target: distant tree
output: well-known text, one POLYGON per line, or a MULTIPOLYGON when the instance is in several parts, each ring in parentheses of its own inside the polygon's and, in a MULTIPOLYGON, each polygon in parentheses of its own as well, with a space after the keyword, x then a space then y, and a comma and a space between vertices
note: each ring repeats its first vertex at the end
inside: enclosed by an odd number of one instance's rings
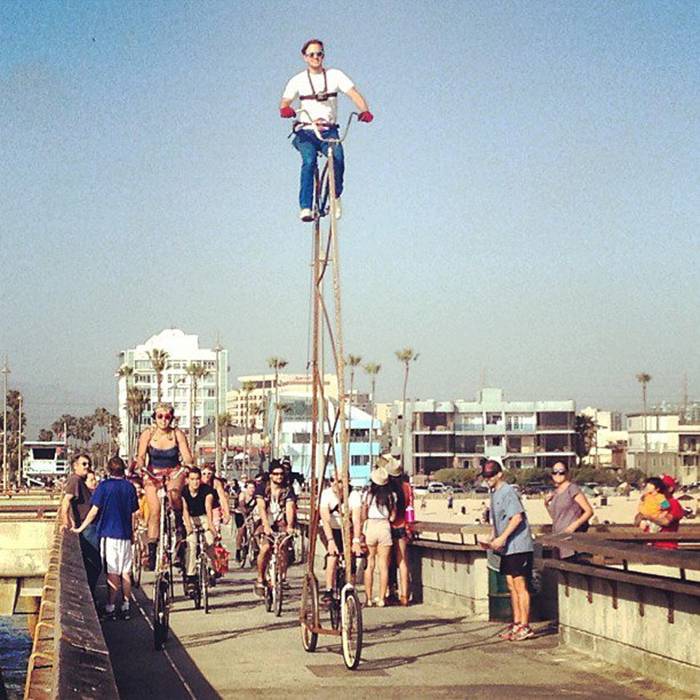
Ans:
POLYGON ((275 400, 275 423, 273 427, 271 453, 271 457, 276 457, 280 418, 279 403, 279 374, 287 365, 289 361, 280 357, 274 356, 267 359, 268 366, 274 370, 275 382, 274 380, 275 400))
POLYGON ((647 386, 653 377, 647 373, 640 373, 636 375, 637 381, 642 385, 643 414, 644 451, 644 470, 645 474, 649 475, 648 446, 647 415, 647 386))
POLYGON ((167 351, 158 349, 154 349, 147 353, 156 376, 157 388, 157 401, 159 404, 162 400, 162 389, 163 373, 169 366, 169 355, 167 351))
POLYGON ((53 441, 54 437, 54 431, 43 428, 39 430, 38 439, 40 441, 53 441))
POLYGON ((598 426, 592 417, 584 414, 580 414, 575 417, 575 429, 574 446, 578 461, 579 468, 582 464, 584 459, 589 455, 595 440, 598 426))
POLYGON ((405 456, 406 454, 406 442, 410 437, 410 428, 407 437, 406 403, 407 389, 410 366, 411 363, 417 361, 419 354, 414 352, 411 347, 405 347, 404 349, 395 351, 396 358, 404 365, 404 376, 402 396, 402 418, 403 422, 402 439, 402 463, 405 469, 408 473, 405 456))
POLYGON ((376 401, 375 393, 376 387, 376 379, 378 374, 381 369, 381 364, 375 363, 368 363, 363 366, 366 373, 370 378, 371 387, 370 396, 370 403, 371 409, 370 411, 372 422, 370 426, 369 436, 370 444, 370 464, 373 460, 373 438, 376 401))

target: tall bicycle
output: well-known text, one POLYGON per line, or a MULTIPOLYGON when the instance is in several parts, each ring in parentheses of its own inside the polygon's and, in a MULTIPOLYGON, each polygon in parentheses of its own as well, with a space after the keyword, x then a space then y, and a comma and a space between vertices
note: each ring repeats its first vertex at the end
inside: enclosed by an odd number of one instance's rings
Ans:
MULTIPOLYGON (((334 148, 346 139, 352 119, 358 114, 351 113, 343 135, 336 138, 325 138, 317 125, 313 125, 317 137, 328 144, 326 161, 322 169, 316 168, 314 188, 313 219, 313 253, 312 260, 313 292, 312 349, 311 365, 313 390, 311 444, 311 498, 307 568, 303 583, 300 616, 302 645, 306 651, 313 652, 316 648, 319 634, 341 636, 344 664, 352 671, 360 664, 363 637, 362 610, 355 589, 351 567, 343 567, 340 571, 337 623, 329 628, 323 626, 320 619, 318 582, 314 572, 315 549, 319 531, 319 505, 325 471, 331 460, 335 469, 338 464, 335 453, 337 443, 341 449, 340 474, 343 485, 343 501, 347 505, 349 497, 349 439, 346 416, 346 396, 344 382, 345 364, 343 343, 337 205, 335 190, 334 148), (323 428, 326 398, 324 394, 322 344, 327 338, 338 379, 338 408, 334 422, 327 417, 328 431, 323 428), (332 293, 328 299, 323 287, 328 272, 332 282, 332 293), (326 230, 322 231, 321 220, 329 213, 326 230)), ((351 557, 350 513, 346 507, 342 514, 342 533, 345 552, 351 557)), ((308 120, 301 125, 314 124, 308 114, 302 110, 308 120)))
MULTIPOLYGON (((168 474, 158 475, 145 468, 146 473, 155 481, 160 481, 157 494, 160 501, 160 513, 159 536, 157 547, 153 602, 153 618, 154 646, 157 651, 163 649, 167 640, 169 632, 169 618, 171 603, 174 596, 174 589, 173 568, 178 545, 176 533, 175 515, 170 503, 167 487, 167 482, 173 476, 168 474)), ((182 469, 175 471, 176 476, 180 473, 182 469)))

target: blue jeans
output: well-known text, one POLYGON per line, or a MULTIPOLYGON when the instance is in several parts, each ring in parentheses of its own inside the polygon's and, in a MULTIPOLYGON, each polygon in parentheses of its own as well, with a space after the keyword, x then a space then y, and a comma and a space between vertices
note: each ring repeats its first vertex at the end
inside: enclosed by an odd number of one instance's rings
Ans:
MULTIPOLYGON (((301 153, 302 161, 300 181, 299 204, 301 209, 311 208, 313 200, 313 183, 318 151, 326 155, 329 144, 319 140, 315 133, 308 129, 300 129, 293 139, 293 146, 301 153)), ((336 197, 340 197, 343 191, 344 155, 342 144, 334 144, 333 148, 336 197)), ((338 138, 338 128, 333 128, 323 132, 324 137, 338 138)))

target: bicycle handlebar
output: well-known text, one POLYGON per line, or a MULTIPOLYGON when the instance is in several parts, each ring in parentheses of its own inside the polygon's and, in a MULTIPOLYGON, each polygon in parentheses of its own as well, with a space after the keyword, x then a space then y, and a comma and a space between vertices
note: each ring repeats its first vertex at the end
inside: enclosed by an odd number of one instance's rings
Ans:
POLYGON ((342 144, 348 134, 353 117, 359 117, 359 112, 353 112, 350 114, 344 130, 343 135, 336 138, 324 138, 321 134, 319 120, 313 120, 306 110, 300 110, 297 114, 299 116, 303 114, 310 120, 307 122, 295 121, 292 132, 294 134, 299 126, 311 126, 315 134, 319 140, 328 143, 337 143, 342 144))
POLYGON ((153 480, 165 482, 170 479, 175 478, 182 473, 186 471, 187 467, 182 464, 175 472, 166 474, 158 474, 144 466, 142 470, 146 475, 150 476, 153 480))

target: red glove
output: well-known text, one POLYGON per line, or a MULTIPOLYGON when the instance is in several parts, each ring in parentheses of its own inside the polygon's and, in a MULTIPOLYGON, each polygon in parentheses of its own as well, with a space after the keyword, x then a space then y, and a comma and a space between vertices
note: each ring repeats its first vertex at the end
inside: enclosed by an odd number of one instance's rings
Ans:
POLYGON ((361 122, 370 123, 373 119, 374 118, 371 112, 369 111, 362 111, 358 116, 358 120, 361 122))
POLYGON ((292 118, 296 116, 295 110, 289 106, 284 107, 280 108, 280 118, 292 118))

